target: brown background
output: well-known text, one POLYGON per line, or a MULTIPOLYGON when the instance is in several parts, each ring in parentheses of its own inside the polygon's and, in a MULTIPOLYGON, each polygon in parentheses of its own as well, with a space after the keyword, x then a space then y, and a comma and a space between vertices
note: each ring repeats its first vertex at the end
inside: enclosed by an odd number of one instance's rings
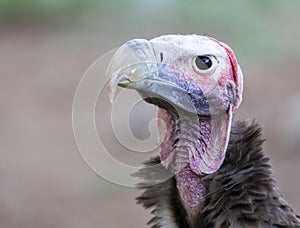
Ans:
MULTIPOLYGON (((265 150, 270 157, 281 189, 288 202, 300 213, 300 185, 298 178, 300 171, 300 89, 300 60, 299 1, 228 1, 224 3, 209 1, 126 1, 96 2, 62 1, 57 3, 48 1, 32 1, 22 5, 19 0, 1 2, 0 47, 0 108, 0 136, 1 148, 0 171, 0 226, 6 228, 59 227, 86 228, 103 227, 107 228, 120 227, 124 228, 143 227, 149 218, 148 212, 135 204, 134 197, 139 193, 135 189, 123 187, 104 181, 91 171, 80 156, 73 137, 71 116, 73 96, 80 79, 90 64, 107 51, 117 47, 127 40, 138 37, 149 38, 168 33, 208 33, 231 45, 235 51, 244 72, 245 80, 244 101, 236 117, 240 119, 257 119, 264 127, 264 135, 266 139, 265 150)), ((103 112, 106 108, 102 107, 97 111, 99 128, 106 123, 103 112)), ((139 123, 144 122, 140 114, 139 123)), ((144 132, 144 125, 139 132, 144 132)))

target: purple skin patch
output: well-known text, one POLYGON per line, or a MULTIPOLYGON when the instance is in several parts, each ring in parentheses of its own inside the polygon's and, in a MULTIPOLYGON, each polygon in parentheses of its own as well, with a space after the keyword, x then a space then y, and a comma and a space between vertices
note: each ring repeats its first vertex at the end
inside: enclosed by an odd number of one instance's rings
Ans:
POLYGON ((162 64, 161 64, 158 70, 159 74, 159 78, 163 80, 167 80, 170 82, 174 83, 178 86, 183 89, 190 98, 194 105, 195 111, 200 115, 210 115, 209 110, 209 103, 207 98, 204 94, 200 87, 190 78, 186 76, 181 72, 179 71, 174 73, 174 69, 170 69, 168 65, 162 64))

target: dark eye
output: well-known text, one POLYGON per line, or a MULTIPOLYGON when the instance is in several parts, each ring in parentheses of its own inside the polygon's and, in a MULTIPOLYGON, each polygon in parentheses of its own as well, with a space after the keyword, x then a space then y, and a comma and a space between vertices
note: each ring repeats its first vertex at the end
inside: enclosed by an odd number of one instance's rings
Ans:
POLYGON ((214 56, 204 55, 202 56, 198 56, 194 57, 193 62, 193 66, 195 70, 199 73, 207 73, 213 71, 217 65, 218 62, 214 56))
POLYGON ((197 56, 194 61, 195 61, 195 63, 196 67, 200 70, 205 70, 209 69, 212 65, 212 61, 210 57, 206 56, 197 56))

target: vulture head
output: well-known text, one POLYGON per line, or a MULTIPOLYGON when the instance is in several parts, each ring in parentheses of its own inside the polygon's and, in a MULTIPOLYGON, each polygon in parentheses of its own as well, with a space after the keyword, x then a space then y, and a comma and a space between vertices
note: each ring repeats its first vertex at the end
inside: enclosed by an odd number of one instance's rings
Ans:
POLYGON ((233 113, 239 106, 242 100, 243 80, 242 73, 235 56, 229 46, 211 37, 196 35, 165 35, 151 40, 139 39, 130 40, 119 48, 110 62, 107 73, 111 79, 109 88, 111 100, 113 99, 117 86, 136 90, 146 102, 151 103, 158 106, 158 118, 163 120, 163 124, 159 121, 158 127, 161 137, 161 147, 160 156, 162 165, 173 172, 176 177, 178 191, 186 208, 192 214, 197 211, 201 204, 201 198, 194 186, 199 186, 202 176, 216 172, 221 166, 224 160, 228 143, 233 113))

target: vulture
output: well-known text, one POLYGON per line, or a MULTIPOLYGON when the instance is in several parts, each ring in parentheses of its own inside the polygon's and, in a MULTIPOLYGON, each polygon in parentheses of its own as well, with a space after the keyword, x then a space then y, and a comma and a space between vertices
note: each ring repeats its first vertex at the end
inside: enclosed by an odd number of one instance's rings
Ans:
POLYGON ((212 37, 201 35, 164 35, 150 40, 140 39, 134 39, 127 42, 118 49, 110 61, 107 72, 110 78, 109 87, 109 95, 112 100, 118 87, 136 90, 144 101, 158 106, 158 128, 160 139, 160 155, 145 162, 143 167, 134 175, 142 179, 138 186, 142 192, 136 202, 147 208, 151 208, 153 216, 148 225, 154 228, 221 228, 254 227, 264 228, 275 227, 300 227, 300 218, 284 199, 277 185, 268 157, 263 150, 262 127, 254 121, 232 121, 233 114, 241 104, 243 88, 243 73, 231 48, 226 44, 212 37))

